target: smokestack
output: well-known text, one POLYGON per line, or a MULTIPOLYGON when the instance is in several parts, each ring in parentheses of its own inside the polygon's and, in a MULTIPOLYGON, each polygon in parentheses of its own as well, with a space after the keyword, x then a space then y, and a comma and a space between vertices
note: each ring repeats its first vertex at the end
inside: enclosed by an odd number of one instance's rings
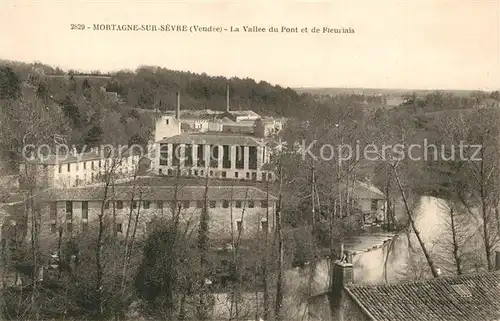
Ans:
POLYGON ((177 120, 180 120, 180 94, 178 91, 176 94, 177 100, 176 111, 175 116, 177 120))
POLYGON ((332 311, 335 311, 335 315, 341 311, 340 306, 341 308, 344 289, 345 285, 346 286, 354 281, 353 268, 353 264, 344 262, 338 260, 330 264, 333 264, 332 277, 332 282, 330 285, 330 302, 332 311))
POLYGON ((227 84, 226 93, 226 112, 229 112, 230 111, 229 100, 229 83, 227 84))
POLYGON ((500 251, 496 251, 495 254, 495 271, 500 271, 500 251))

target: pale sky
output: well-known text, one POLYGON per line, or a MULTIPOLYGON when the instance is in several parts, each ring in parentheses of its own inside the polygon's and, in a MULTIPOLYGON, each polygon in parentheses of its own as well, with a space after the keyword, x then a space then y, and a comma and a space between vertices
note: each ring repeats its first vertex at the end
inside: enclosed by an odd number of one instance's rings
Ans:
POLYGON ((248 77, 290 87, 349 87, 439 89, 478 89, 491 90, 500 88, 500 0, 404 0, 254 1, 128 1, 124 0, 90 1, 50 1, 0 0, 0 59, 18 60, 28 62, 38 61, 67 69, 112 71, 122 69, 134 69, 140 65, 157 65, 165 68, 232 77, 248 77), (355 34, 337 34, 229 33, 190 33, 123 31, 92 31, 93 24, 161 24, 212 25, 227 28, 232 26, 255 25, 267 28, 271 26, 308 27, 354 28, 355 34), (70 24, 84 24, 91 28, 86 30, 70 30, 70 24))

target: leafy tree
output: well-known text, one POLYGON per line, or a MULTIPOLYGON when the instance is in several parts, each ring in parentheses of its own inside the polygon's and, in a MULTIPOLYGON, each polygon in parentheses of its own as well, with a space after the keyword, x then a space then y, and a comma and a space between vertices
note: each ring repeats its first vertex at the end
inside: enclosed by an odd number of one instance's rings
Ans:
POLYGON ((15 100, 21 96, 21 92, 20 85, 21 83, 19 79, 12 69, 13 68, 1 66, 0 69, 0 99, 7 100, 15 100))
POLYGON ((82 86, 82 91, 85 97, 89 99, 90 99, 91 93, 91 86, 87 78, 86 77, 82 83, 81 88, 82 86))
POLYGON ((102 139, 103 133, 103 129, 99 125, 95 125, 91 127, 87 133, 87 135, 84 139, 84 143, 89 146, 95 146, 99 145, 102 139))
POLYGON ((69 95, 68 94, 62 103, 62 105, 63 111, 66 117, 72 121, 73 125, 77 127, 78 129, 81 125, 81 121, 80 112, 78 108, 73 101, 69 95))

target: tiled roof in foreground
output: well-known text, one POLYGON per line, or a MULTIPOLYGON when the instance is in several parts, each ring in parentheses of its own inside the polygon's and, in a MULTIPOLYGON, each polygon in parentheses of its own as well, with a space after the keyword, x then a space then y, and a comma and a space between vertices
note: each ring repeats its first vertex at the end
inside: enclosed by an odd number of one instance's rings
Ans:
POLYGON ((426 321, 430 320, 449 321, 500 321, 500 272, 490 272, 450 277, 442 277, 429 280, 395 284, 364 286, 349 285, 344 289, 365 309, 372 315, 374 321, 426 321))
MULTIPOLYGON (((179 186, 177 189, 177 194, 174 186, 116 186, 108 188, 108 199, 123 200, 137 199, 156 201, 185 200, 203 200, 205 193, 205 186, 179 186)), ((266 200, 268 196, 266 192, 260 189, 250 186, 209 186, 207 198, 210 200, 266 200)), ((86 200, 103 201, 105 189, 102 185, 95 187, 89 187, 58 189, 50 189, 40 196, 47 201, 77 201, 86 200)), ((269 200, 276 200, 275 196, 269 195, 269 200)))

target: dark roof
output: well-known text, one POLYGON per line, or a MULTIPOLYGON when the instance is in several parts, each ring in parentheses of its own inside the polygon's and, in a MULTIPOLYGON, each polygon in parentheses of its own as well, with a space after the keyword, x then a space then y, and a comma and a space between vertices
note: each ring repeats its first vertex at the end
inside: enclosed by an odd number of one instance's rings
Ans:
POLYGON ((345 288, 348 293, 358 301, 360 305, 370 313, 375 320, 394 321, 426 321, 430 320, 451 321, 495 321, 500 320, 500 272, 489 272, 451 277, 442 277, 429 280, 383 285, 362 286, 350 285, 345 288))
POLYGON ((385 197, 384 193, 374 186, 369 183, 364 182, 360 182, 358 181, 355 185, 353 191, 353 196, 359 199, 384 199, 385 197))
MULTIPOLYGON (((131 185, 140 186, 173 186, 177 185, 182 186, 195 186, 204 185, 206 181, 206 177, 181 177, 157 175, 150 175, 138 176, 135 180, 125 181, 115 184, 118 186, 133 186, 131 185)), ((230 178, 210 178, 209 185, 212 186, 252 186, 266 191, 268 185, 273 188, 278 186, 278 182, 263 182, 248 180, 238 180, 230 178)))
MULTIPOLYGON (((379 189, 370 183, 368 182, 356 181, 355 184, 349 186, 350 192, 352 196, 357 199, 385 199, 385 194, 379 189)), ((345 184, 342 184, 340 188, 345 189, 345 184)))
POLYGON ((215 133, 185 133, 178 135, 159 141, 159 143, 186 144, 201 144, 224 145, 256 146, 264 145, 262 138, 258 138, 247 135, 236 134, 230 133, 220 132, 215 133))
POLYGON ((260 115, 252 110, 230 110, 229 112, 225 112, 235 116, 250 116, 255 117, 260 115))
POLYGON ((141 153, 138 147, 135 147, 127 150, 123 147, 121 154, 118 149, 114 153, 110 153, 99 150, 98 152, 77 152, 76 156, 71 154, 48 155, 41 159, 33 159, 27 160, 27 163, 36 164, 45 164, 52 165, 72 163, 90 161, 94 160, 105 159, 107 155, 114 158, 118 158, 118 156, 124 157, 128 157, 131 155, 140 155, 141 153))
MULTIPOLYGON (((176 199, 181 200, 204 200, 205 186, 179 186, 177 190, 177 197, 175 197, 175 186, 115 186, 108 189, 108 198, 119 200, 130 200, 134 194, 135 199, 149 200, 154 201, 159 200, 168 201, 176 199)), ((267 192, 251 186, 210 186, 208 190, 208 200, 230 200, 231 198, 235 200, 267 200, 267 192)), ((48 201, 79 201, 83 200, 96 201, 102 200, 104 195, 104 186, 97 187, 88 187, 61 189, 51 189, 40 195, 42 199, 48 201)), ((269 195, 269 200, 275 200, 275 196, 269 195)))

